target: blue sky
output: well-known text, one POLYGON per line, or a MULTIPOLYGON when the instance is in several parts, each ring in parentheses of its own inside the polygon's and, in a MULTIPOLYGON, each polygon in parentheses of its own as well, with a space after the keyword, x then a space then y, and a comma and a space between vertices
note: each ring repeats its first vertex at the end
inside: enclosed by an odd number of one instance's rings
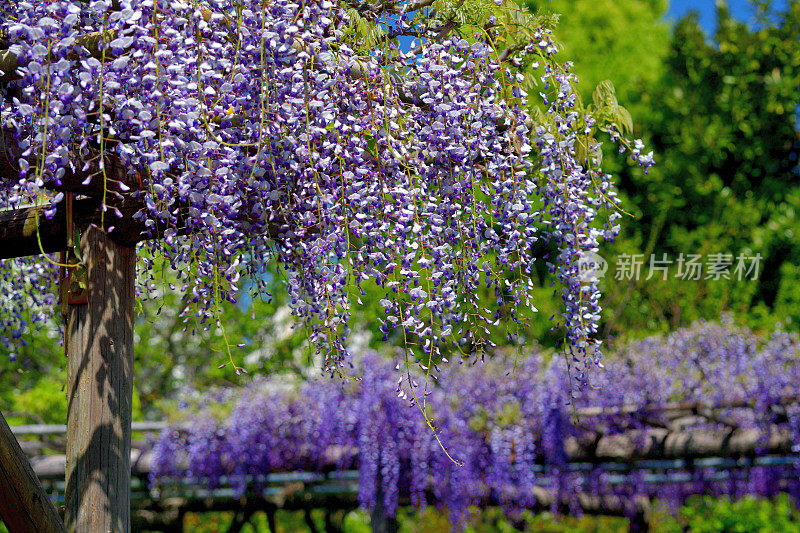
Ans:
MULTIPOLYGON (((670 6, 668 12, 668 17, 671 21, 675 21, 687 12, 693 9, 700 13, 700 21, 703 28, 708 32, 713 31, 715 26, 715 12, 716 0, 670 0, 670 6)), ((752 4, 749 0, 728 0, 727 3, 734 17, 745 21, 750 20, 753 15, 752 4)), ((775 7, 781 8, 786 4, 785 0, 778 0, 774 2, 775 7)))

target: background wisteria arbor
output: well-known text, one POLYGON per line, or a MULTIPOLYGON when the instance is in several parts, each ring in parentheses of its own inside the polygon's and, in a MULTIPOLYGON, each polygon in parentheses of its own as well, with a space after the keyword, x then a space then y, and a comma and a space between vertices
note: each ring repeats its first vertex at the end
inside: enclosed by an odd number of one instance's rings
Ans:
POLYGON ((371 352, 362 356, 363 382, 346 384, 328 379, 315 379, 295 389, 272 382, 256 382, 244 390, 221 389, 212 393, 188 393, 183 400, 185 417, 161 434, 153 449, 151 478, 159 490, 181 490, 180 482, 215 487, 229 483, 239 495, 256 494, 270 473, 300 470, 315 472, 358 467, 360 504, 372 510, 382 496, 384 508, 393 514, 401 500, 420 508, 429 504, 446 509, 457 524, 468 516, 470 506, 500 505, 511 514, 534 507, 544 493, 557 508, 579 514, 582 495, 619 498, 630 515, 637 513, 636 498, 654 498, 678 507, 692 494, 775 496, 781 491, 800 498, 800 463, 797 456, 800 428, 796 383, 800 376, 800 344, 796 335, 777 330, 766 338, 728 323, 699 323, 666 336, 646 338, 619 351, 617 360, 626 361, 575 398, 574 404, 566 404, 571 381, 560 360, 534 353, 518 358, 514 373, 508 372, 509 361, 499 356, 481 368, 470 365, 449 365, 428 404, 462 468, 456 466, 442 454, 424 421, 407 415, 390 380, 394 371, 391 362, 371 352), (709 458, 721 458, 729 463, 717 468, 709 458), (212 403, 218 416, 209 413, 212 403))
MULTIPOLYGON (((581 281, 577 259, 617 232, 616 197, 609 177, 597 167, 596 121, 576 102, 570 65, 557 62, 551 32, 515 5, 487 3, 468 20, 453 21, 444 4, 415 17, 431 3, 381 4, 358 11, 330 2, 130 1, 3 2, 2 124, 7 162, 0 186, 0 206, 43 205, 43 218, 53 217, 66 191, 94 191, 102 197, 100 225, 113 234, 131 200, 142 203, 135 217, 155 239, 142 246, 140 295, 156 295, 165 288, 154 265, 162 256, 177 275, 177 289, 187 294, 185 316, 209 327, 218 324, 222 300, 235 301, 241 288, 263 293, 265 266, 276 260, 291 298, 292 311, 309 326, 312 345, 324 353, 327 370, 338 371, 346 349, 350 311, 368 281, 385 289, 383 332, 401 331, 410 357, 428 370, 444 344, 481 349, 483 331, 500 325, 501 317, 517 320, 521 308, 531 309, 533 245, 540 238, 555 241, 560 251, 552 267, 562 284, 566 335, 581 368, 600 358, 594 335, 600 313, 596 280, 581 281), (532 72, 546 112, 535 117, 523 112, 532 72), (511 19, 525 23, 516 40, 500 36, 496 27, 511 19), (495 291, 497 305, 489 310, 475 296, 482 284, 495 291), (410 53, 400 50, 398 36, 417 36, 410 53)), ((27 325, 41 323, 52 301, 53 259, 25 259, 2 264, 10 298, 3 302, 4 343, 18 337, 27 325)), ((641 144, 622 141, 642 167, 652 165, 652 156, 641 154, 641 144)), ((616 142, 627 125, 623 120, 602 126, 616 142)))

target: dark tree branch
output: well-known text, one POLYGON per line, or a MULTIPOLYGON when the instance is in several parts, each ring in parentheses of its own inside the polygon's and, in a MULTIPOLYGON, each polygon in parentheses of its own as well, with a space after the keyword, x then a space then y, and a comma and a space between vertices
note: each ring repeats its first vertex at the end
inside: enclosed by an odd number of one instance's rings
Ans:
POLYGON ((228 527, 227 533, 239 533, 246 524, 248 523, 255 511, 255 509, 246 506, 234 513, 234 518, 229 528, 228 527))
POLYGON ((319 531, 315 524, 311 515, 311 509, 307 508, 304 511, 304 520, 309 529, 311 533, 319 533, 319 531))

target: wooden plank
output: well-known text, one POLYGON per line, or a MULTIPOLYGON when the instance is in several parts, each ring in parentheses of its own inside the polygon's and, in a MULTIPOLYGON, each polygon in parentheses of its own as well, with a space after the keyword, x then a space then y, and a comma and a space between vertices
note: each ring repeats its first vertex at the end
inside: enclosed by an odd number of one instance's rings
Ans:
MULTIPOLYGON (((61 435, 66 433, 67 429, 66 425, 56 424, 32 424, 30 425, 21 425, 11 426, 11 430, 15 436, 32 435, 61 435)), ((133 421, 131 427, 133 432, 157 432, 172 426, 165 421, 133 421)))
MULTIPOLYGON (((0 260, 58 252, 66 249, 66 214, 65 201, 58 205, 56 215, 48 221, 43 215, 43 207, 27 207, 14 210, 0 211, 0 260)), ((134 214, 144 207, 143 199, 127 196, 122 200, 117 200, 109 204, 117 207, 124 217, 118 218, 110 208, 102 219, 104 229, 113 228, 109 235, 112 242, 125 247, 132 247, 137 243, 152 238, 157 239, 162 237, 164 227, 145 233, 146 229, 144 222, 133 218, 134 214)), ((86 198, 73 201, 73 216, 74 224, 79 227, 94 225, 100 227, 101 221, 100 200, 95 198, 86 198)), ((280 239, 291 234, 293 230, 284 216, 270 213, 267 231, 272 239, 280 239)), ((173 214, 177 208, 178 225, 176 235, 185 235, 187 231, 184 222, 190 216, 191 208, 187 205, 173 206, 173 214)), ((263 221, 257 221, 260 227, 263 221)))
POLYGON ((91 226, 83 230, 81 238, 81 254, 87 268, 87 304, 69 306, 65 323, 65 343, 67 347, 69 373, 66 474, 66 508, 65 521, 69 532, 88 533, 112 531, 122 533, 130 532, 130 463, 133 368, 133 319, 135 268, 135 248, 118 245, 101 229, 91 226))
MULTIPOLYGON (((3 83, 15 80, 20 79, 17 69, 19 66, 17 55, 9 50, 0 50, 0 83, 3 83)), ((100 45, 103 39, 103 35, 99 32, 93 32, 85 35, 78 36, 75 41, 74 49, 80 46, 85 47, 94 58, 101 59, 102 55, 100 45)), ((76 50, 69 57, 73 59, 79 57, 76 50)), ((110 32, 107 37, 111 38, 114 34, 110 32)))
MULTIPOLYGON (((146 227, 143 222, 134 219, 133 215, 146 206, 144 200, 135 194, 142 186, 139 175, 133 171, 129 171, 118 157, 112 154, 104 157, 104 170, 100 166, 100 154, 85 162, 75 161, 79 168, 61 175, 60 183, 46 182, 43 187, 53 191, 68 192, 88 197, 73 201, 73 221, 78 228, 92 224, 114 229, 110 233, 114 241, 125 246, 131 246, 145 239, 146 227), (104 196, 106 200, 107 209, 104 214, 101 209, 104 196), (123 218, 117 216, 114 208, 118 209, 123 218)), ((59 252, 66 248, 66 201, 58 204, 54 217, 48 220, 44 217, 45 206, 27 206, 12 210, 0 211, 0 259, 5 259, 59 252)), ((18 174, 17 161, 22 152, 17 145, 13 132, 4 128, 0 132, 0 177, 16 182, 18 174)), ((188 215, 188 208, 180 207, 178 215, 182 221, 188 215)), ((157 232, 151 232, 155 238, 161 233, 157 232)))
POLYGON ((43 489, 32 467, 1 413, 0 414, 0 518, 11 533, 66 532, 63 522, 56 509, 43 489))
MULTIPOLYGON (((758 408, 754 398, 741 398, 739 399, 716 403, 694 401, 688 402, 672 402, 663 404, 641 405, 635 403, 625 404, 621 406, 595 407, 584 407, 576 409, 576 413, 579 419, 583 417, 623 415, 628 414, 639 414, 639 413, 656 415, 678 413, 694 413, 719 410, 729 408, 747 408, 754 409, 758 408)), ((800 402, 800 396, 794 394, 781 397, 775 404, 780 405, 788 405, 800 402)))
MULTIPOLYGON (((66 455, 42 455, 30 459, 31 464, 35 473, 40 480, 52 480, 59 481, 65 479, 66 465, 66 455)), ((151 454, 142 452, 142 449, 132 449, 130 454, 131 474, 137 476, 147 476, 151 470, 152 464, 152 458, 151 454)))
POLYGON ((370 523, 372 533, 395 533, 399 530, 396 516, 389 514, 384 504, 384 495, 381 484, 379 479, 375 505, 370 514, 370 523))
MULTIPOLYGON (((313 486, 298 485, 286 485, 284 492, 277 496, 269 496, 265 494, 251 493, 242 499, 220 490, 204 492, 200 494, 185 493, 185 494, 152 499, 146 497, 137 501, 137 510, 148 510, 168 513, 172 515, 182 512, 205 513, 245 509, 251 506, 258 510, 264 510, 272 506, 280 510, 293 511, 318 508, 335 509, 355 509, 359 507, 357 485, 348 491, 315 491, 313 486)), ((581 492, 576 494, 577 502, 585 513, 594 515, 627 516, 633 512, 643 511, 649 508, 649 500, 644 497, 637 497, 632 500, 616 495, 600 495, 581 492)), ((550 511, 554 507, 564 514, 570 514, 573 501, 569 498, 564 498, 550 489, 535 485, 531 490, 535 501, 526 505, 527 509, 536 512, 550 511)), ((472 503, 478 507, 496 506, 502 504, 495 495, 486 495, 472 503)), ((432 503, 438 501, 433 491, 428 491, 426 495, 427 501, 432 503)), ((399 506, 407 506, 412 504, 409 498, 401 496, 399 500, 399 506)))
POLYGON ((58 435, 66 433, 66 425, 56 424, 34 424, 30 425, 19 425, 11 426, 11 430, 15 436, 32 435, 58 435))
MULTIPOLYGON (((626 463, 633 469, 642 468, 636 464, 641 461, 691 461, 696 459, 728 457, 733 458, 772 455, 786 456, 792 453, 792 448, 795 443, 790 433, 772 425, 766 438, 758 429, 741 429, 733 430, 719 429, 687 430, 671 432, 656 428, 643 433, 637 430, 603 437, 596 442, 585 439, 568 438, 564 445, 571 463, 626 463)), ((64 457, 56 454, 32 459, 36 473, 42 479, 60 478, 64 470, 64 457)), ((132 450, 132 459, 136 466, 132 471, 137 474, 148 474, 152 459, 150 453, 139 454, 138 450, 132 450)), ((345 455, 357 457, 357 449, 345 450, 332 446, 328 451, 329 462, 331 466, 338 464, 345 455)), ((284 474, 271 474, 271 482, 297 481, 299 473, 284 474)), ((145 428, 147 430, 165 425, 158 423, 142 423, 141 427, 134 425, 134 430, 145 428)), ((301 475, 312 476, 319 474, 307 473, 301 475)))
MULTIPOLYGON (((107 196, 110 200, 128 191, 141 189, 141 177, 136 171, 127 168, 118 155, 106 153, 103 159, 103 166, 100 165, 99 146, 89 144, 91 156, 72 160, 72 164, 77 166, 73 169, 67 167, 57 183, 43 175, 44 187, 48 189, 97 197, 107 196)), ((9 182, 16 182, 20 176, 19 159, 23 158, 24 151, 19 147, 14 130, 3 127, 0 131, 0 178, 9 182)), ((36 167, 38 158, 32 156, 24 157, 32 168, 36 167)), ((32 170, 27 176, 30 180, 36 175, 32 170)))

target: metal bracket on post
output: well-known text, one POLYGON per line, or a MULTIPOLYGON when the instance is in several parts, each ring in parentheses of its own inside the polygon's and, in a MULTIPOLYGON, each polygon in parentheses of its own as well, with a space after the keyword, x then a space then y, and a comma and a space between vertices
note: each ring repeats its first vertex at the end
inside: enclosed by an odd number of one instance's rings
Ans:
POLYGON ((80 230, 74 225, 73 216, 73 193, 67 192, 64 199, 66 208, 67 250, 60 253, 60 263, 59 290, 62 315, 66 315, 69 305, 79 305, 88 303, 87 292, 87 273, 85 265, 81 262, 80 253, 80 230), (75 265, 69 267, 63 265, 75 265))

